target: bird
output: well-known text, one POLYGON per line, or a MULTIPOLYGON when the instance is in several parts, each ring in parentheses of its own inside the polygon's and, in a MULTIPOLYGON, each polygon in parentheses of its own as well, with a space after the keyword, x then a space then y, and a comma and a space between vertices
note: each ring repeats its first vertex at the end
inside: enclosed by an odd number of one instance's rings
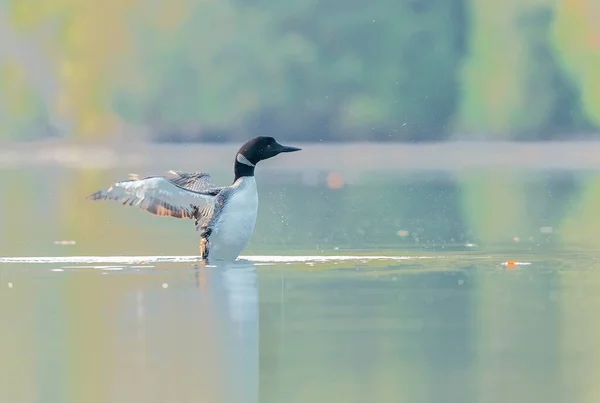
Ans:
POLYGON ((209 173, 203 172, 190 173, 172 170, 163 176, 150 176, 142 178, 134 176, 91 194, 85 199, 94 201, 101 200, 117 201, 124 205, 134 206, 157 216, 194 220, 196 231, 200 231, 200 259, 207 262, 235 261, 250 239, 254 230, 258 209, 258 195, 255 177, 255 168, 258 163, 284 153, 300 151, 301 148, 281 145, 272 136, 258 136, 249 140, 240 147, 236 154, 234 164, 234 179, 230 186, 218 186, 214 184, 209 173))

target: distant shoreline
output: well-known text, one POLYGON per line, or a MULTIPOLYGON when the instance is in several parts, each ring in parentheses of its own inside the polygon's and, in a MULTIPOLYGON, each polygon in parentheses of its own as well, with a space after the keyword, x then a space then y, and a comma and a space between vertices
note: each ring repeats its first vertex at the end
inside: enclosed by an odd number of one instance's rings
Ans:
MULTIPOLYGON (((275 158, 260 169, 295 171, 333 171, 337 170, 354 171, 441 170, 504 169, 558 169, 565 170, 600 169, 600 141, 510 142, 492 142, 456 141, 455 142, 423 143, 293 143, 305 150, 285 158, 275 158)), ((159 166, 166 166, 184 170, 212 170, 227 169, 240 144, 235 143, 198 143, 184 144, 162 143, 79 144, 60 141, 38 141, 4 144, 0 145, 0 168, 60 166, 69 168, 110 169, 141 169, 159 166)))

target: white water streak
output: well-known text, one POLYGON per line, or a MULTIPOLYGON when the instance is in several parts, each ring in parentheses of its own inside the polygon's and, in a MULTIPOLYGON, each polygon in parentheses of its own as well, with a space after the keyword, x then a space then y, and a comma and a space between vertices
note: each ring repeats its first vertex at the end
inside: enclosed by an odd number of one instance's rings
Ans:
MULTIPOLYGON (((134 264, 159 263, 174 263, 197 262, 201 259, 197 256, 63 256, 59 257, 6 257, 0 258, 0 263, 15 263, 38 264, 65 263, 90 263, 88 264, 103 263, 134 264)), ((315 256, 277 256, 262 255, 258 256, 240 256, 240 259, 254 262, 267 263, 294 263, 342 261, 360 261, 389 260, 393 261, 443 258, 443 256, 434 257, 426 256, 315 256)))

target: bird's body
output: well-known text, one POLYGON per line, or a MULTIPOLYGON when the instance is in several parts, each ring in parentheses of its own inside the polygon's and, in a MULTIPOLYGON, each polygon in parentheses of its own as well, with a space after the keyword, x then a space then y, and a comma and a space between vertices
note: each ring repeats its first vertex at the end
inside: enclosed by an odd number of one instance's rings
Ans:
POLYGON ((211 246, 208 253, 200 253, 203 255, 208 255, 213 260, 235 260, 250 239, 255 227, 258 209, 258 195, 255 177, 242 177, 235 182, 232 186, 221 192, 217 198, 223 198, 223 203, 219 213, 214 216, 214 222, 211 226, 210 242, 211 246))
POLYGON ((89 196, 89 200, 114 200, 126 205, 135 206, 156 215, 195 220, 196 230, 200 232, 200 242, 201 258, 212 261, 231 261, 237 258, 250 239, 256 223, 258 208, 258 195, 254 169, 257 162, 270 158, 282 152, 298 151, 298 148, 282 146, 270 137, 257 137, 244 144, 236 156, 234 181, 230 186, 220 187, 214 185, 208 173, 187 173, 171 171, 165 176, 153 176, 140 179, 136 178, 116 183, 107 189, 101 190, 89 196))

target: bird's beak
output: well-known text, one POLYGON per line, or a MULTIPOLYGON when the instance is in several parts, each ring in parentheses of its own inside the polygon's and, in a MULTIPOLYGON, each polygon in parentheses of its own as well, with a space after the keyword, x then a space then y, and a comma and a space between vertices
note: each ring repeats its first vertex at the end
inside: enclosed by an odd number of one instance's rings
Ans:
POLYGON ((279 151, 280 152, 291 152, 300 151, 301 149, 301 148, 289 146, 285 146, 281 145, 279 151))

